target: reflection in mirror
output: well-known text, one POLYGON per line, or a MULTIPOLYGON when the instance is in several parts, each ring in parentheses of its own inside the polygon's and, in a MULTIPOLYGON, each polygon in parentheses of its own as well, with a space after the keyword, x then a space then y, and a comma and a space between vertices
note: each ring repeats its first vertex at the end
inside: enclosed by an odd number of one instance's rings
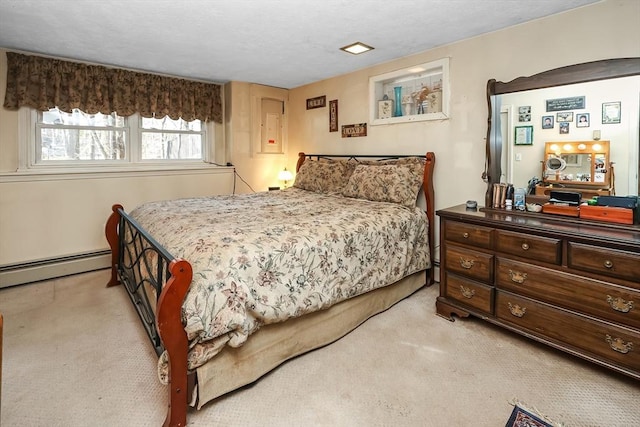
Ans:
MULTIPOLYGON (((640 76, 637 76, 544 89, 500 95, 502 107, 501 122, 503 130, 504 148, 502 154, 505 166, 502 172, 501 181, 512 183, 518 188, 535 176, 541 178, 540 162, 545 159, 545 142, 554 141, 560 146, 578 139, 587 143, 593 142, 594 129, 599 131, 601 138, 611 141, 610 159, 616 166, 616 192, 620 195, 629 195, 637 189, 636 177, 638 149, 637 129, 638 93, 640 89, 640 76), (531 121, 525 124, 534 129, 534 139, 532 145, 521 146, 511 140, 511 126, 522 127, 517 110, 522 104, 531 105, 531 121), (610 99, 616 99, 626 107, 619 123, 603 123, 602 114, 602 105, 607 104, 610 99), (576 98, 583 99, 580 106, 571 105, 572 111, 547 111, 548 100, 571 100, 576 98), (590 121, 579 121, 587 115, 590 121), (634 85, 638 88, 635 92, 631 89, 634 85), (552 123, 544 125, 547 118, 552 123)), ((570 170, 576 168, 575 161, 570 163, 570 170)), ((580 151, 575 150, 566 154, 571 155, 580 151)))
MULTIPOLYGON (((515 187, 526 187, 528 182, 533 176, 544 180, 545 143, 551 141, 559 142, 580 140, 593 143, 602 137, 611 141, 610 160, 616 167, 615 181, 611 185, 619 195, 638 195, 638 188, 640 139, 638 130, 639 116, 640 70, 640 58, 620 58, 573 65, 506 82, 489 80, 487 87, 489 110, 489 125, 487 133, 487 168, 483 176, 488 185, 484 204, 491 206, 493 184, 501 182, 513 183, 515 187), (513 139, 515 126, 533 126, 534 142, 530 145, 515 145, 513 139), (622 117, 619 123, 611 123, 603 117, 603 108, 612 102, 621 102, 622 117), (530 108, 530 114, 520 117, 520 107, 530 108), (563 107, 558 106, 564 101, 573 101, 563 107)), ((592 163, 603 156, 594 155, 589 161, 586 157, 567 153, 560 157, 573 171, 564 173, 566 181, 571 174, 571 185, 577 182, 595 182, 596 170, 578 170, 578 164, 592 163)), ((607 169, 609 160, 605 160, 603 170, 607 169)), ((609 178, 605 172, 603 185, 609 178)))
POLYGON ((541 172, 543 178, 541 183, 537 185, 533 194, 540 196, 548 196, 552 190, 560 190, 577 192, 582 194, 584 199, 602 195, 615 195, 614 170, 613 163, 609 163, 609 141, 585 141, 567 142, 546 142, 544 156, 541 162, 543 166, 541 172))
POLYGON ((556 158, 555 155, 550 155, 546 162, 546 171, 545 176, 548 181, 551 176, 557 176, 557 173, 564 170, 567 166, 565 158, 563 158, 567 155, 562 155, 556 158))

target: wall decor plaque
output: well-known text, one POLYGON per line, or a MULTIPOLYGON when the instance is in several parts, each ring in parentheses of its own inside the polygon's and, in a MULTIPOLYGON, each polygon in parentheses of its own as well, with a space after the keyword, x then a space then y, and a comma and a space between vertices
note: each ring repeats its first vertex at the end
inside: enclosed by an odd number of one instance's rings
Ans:
POLYGON ((367 136, 367 123, 362 123, 358 124, 342 125, 342 138, 354 137, 358 137, 367 136))
POLYGON ((337 132, 338 130, 338 99, 329 101, 329 131, 332 132, 337 132))
POLYGON ((585 96, 578 96, 576 97, 571 97, 546 100, 546 112, 559 111, 578 109, 585 109, 585 96))
POLYGON ((325 95, 317 97, 306 99, 306 108, 307 110, 312 109, 325 107, 326 105, 326 95, 325 95))

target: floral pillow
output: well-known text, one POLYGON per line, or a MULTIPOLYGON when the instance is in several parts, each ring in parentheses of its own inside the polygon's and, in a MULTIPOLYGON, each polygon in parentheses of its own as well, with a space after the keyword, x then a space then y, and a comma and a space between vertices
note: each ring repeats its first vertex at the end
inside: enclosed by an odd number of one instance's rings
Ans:
POLYGON ((301 166, 296 175, 294 187, 310 191, 325 193, 340 193, 343 189, 353 169, 347 162, 341 161, 315 161, 307 160, 301 166))
POLYGON ((410 208, 415 207, 418 194, 422 184, 422 175, 417 175, 413 167, 407 164, 402 165, 394 164, 361 164, 356 167, 342 193, 345 197, 349 197, 376 201, 396 203, 410 208))
POLYGON ((412 170, 414 174, 419 177, 420 181, 424 180, 423 179, 424 169, 426 161, 425 157, 404 157, 404 158, 381 160, 362 160, 359 164, 376 165, 404 165, 409 166, 412 170))

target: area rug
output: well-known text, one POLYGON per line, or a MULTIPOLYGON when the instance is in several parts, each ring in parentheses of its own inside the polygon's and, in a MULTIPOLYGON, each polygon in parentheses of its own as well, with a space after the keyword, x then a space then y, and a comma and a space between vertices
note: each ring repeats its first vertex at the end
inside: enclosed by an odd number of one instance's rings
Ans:
POLYGON ((533 408, 520 402, 514 400, 512 403, 514 408, 505 426, 506 427, 563 427, 563 424, 554 422, 544 415, 540 414, 538 410, 534 407, 533 408))

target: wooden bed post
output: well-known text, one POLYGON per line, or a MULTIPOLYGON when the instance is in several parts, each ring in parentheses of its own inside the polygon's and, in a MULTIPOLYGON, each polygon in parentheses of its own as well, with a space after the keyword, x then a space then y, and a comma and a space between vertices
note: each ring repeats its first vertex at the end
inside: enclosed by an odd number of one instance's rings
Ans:
POLYGON ((299 156, 296 167, 296 173, 297 173, 304 162, 306 158, 306 156, 304 152, 299 152, 298 156, 299 156))
POLYGON ((435 249, 434 243, 435 229, 435 216, 433 176, 435 161, 435 154, 432 152, 427 152, 423 178, 423 189, 426 201, 428 223, 428 239, 429 243, 431 267, 429 270, 427 278, 427 285, 433 284, 435 280, 435 266, 433 262, 435 249))
POLYGON ((123 206, 115 203, 112 207, 112 212, 107 221, 105 227, 105 235, 111 249, 111 278, 107 285, 107 287, 115 286, 120 284, 118 276, 117 266, 119 262, 119 247, 120 249, 118 230, 121 216, 118 209, 123 209, 123 206))
POLYGON ((183 301, 192 281, 192 267, 187 261, 180 259, 174 259, 169 265, 171 277, 164 286, 157 305, 157 329, 169 358, 169 374, 168 378, 169 398, 167 413, 164 423, 164 427, 175 426, 186 426, 188 399, 187 357, 188 353, 188 340, 181 317, 183 301))

